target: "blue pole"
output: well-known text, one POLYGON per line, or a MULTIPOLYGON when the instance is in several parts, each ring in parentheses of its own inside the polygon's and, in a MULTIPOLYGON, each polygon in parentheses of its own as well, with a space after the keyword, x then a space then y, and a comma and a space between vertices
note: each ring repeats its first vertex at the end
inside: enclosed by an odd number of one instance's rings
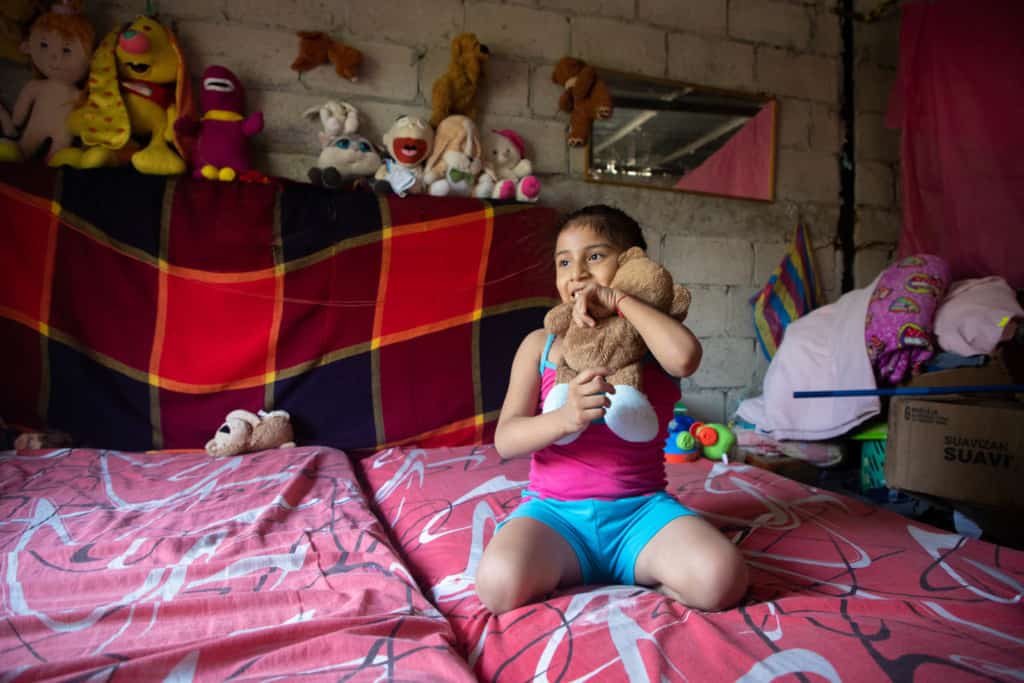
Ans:
POLYGON ((910 396, 975 393, 1024 393, 1024 384, 1004 384, 1002 385, 971 385, 940 387, 902 387, 875 389, 828 390, 816 391, 796 391, 792 394, 794 398, 821 398, 867 396, 910 396))

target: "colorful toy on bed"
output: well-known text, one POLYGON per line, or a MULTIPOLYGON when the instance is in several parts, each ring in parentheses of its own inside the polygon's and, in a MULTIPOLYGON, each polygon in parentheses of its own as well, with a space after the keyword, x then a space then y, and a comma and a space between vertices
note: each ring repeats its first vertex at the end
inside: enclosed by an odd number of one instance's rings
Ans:
POLYGON ((474 189, 474 196, 486 198, 505 199, 513 199, 532 202, 539 200, 540 182, 533 174, 532 164, 526 157, 525 141, 515 132, 509 129, 491 131, 484 139, 484 157, 483 170, 474 189))
POLYGON ((75 106, 81 94, 79 84, 87 74, 95 40, 95 31, 91 23, 80 12, 82 3, 78 0, 61 0, 33 22, 27 38, 20 46, 20 50, 29 57, 37 77, 21 88, 12 114, 8 116, 6 111, 0 111, 0 127, 4 136, 12 138, 17 135, 17 129, 22 129, 16 142, 10 139, 0 141, 0 160, 13 161, 32 158, 49 144, 47 155, 51 156, 69 146, 73 139, 67 128, 66 119, 75 106))
POLYGON ((313 184, 332 189, 355 189, 369 186, 369 180, 381 165, 381 157, 371 142, 356 132, 359 127, 359 111, 350 103, 331 100, 318 107, 312 107, 302 114, 310 121, 320 121, 322 128, 317 134, 321 149, 315 165, 308 170, 308 177, 313 184))
POLYGON ((445 118, 452 115, 464 115, 471 119, 476 119, 477 109, 475 98, 479 82, 483 75, 483 65, 487 62, 490 52, 487 46, 481 44, 474 33, 463 33, 453 39, 451 45, 451 57, 446 72, 436 79, 432 87, 432 108, 431 125, 438 127, 445 118))
POLYGON ((67 165, 77 168, 93 168, 130 162, 139 172, 157 175, 173 175, 185 172, 193 141, 176 133, 173 124, 181 116, 195 118, 190 82, 182 53, 172 31, 152 17, 143 15, 122 29, 113 30, 103 40, 93 55, 88 84, 88 101, 69 115, 68 126, 73 134, 81 139, 85 149, 67 148, 50 160, 52 165, 67 165))
POLYGON ((385 159, 375 174, 376 182, 374 189, 380 192, 391 191, 402 197, 410 193, 417 194, 426 191, 423 181, 425 162, 433 150, 434 134, 433 128, 426 122, 418 118, 404 115, 398 117, 392 126, 383 136, 384 147, 389 157, 385 159))
POLYGON ((212 439, 206 443, 205 449, 209 455, 216 457, 232 456, 262 450, 277 448, 290 448, 295 446, 294 435, 288 412, 281 410, 266 412, 262 410, 255 414, 249 411, 240 409, 231 411, 212 439))
POLYGON ((482 169, 482 149, 476 124, 468 117, 463 115, 452 115, 441 121, 437 128, 434 141, 434 149, 427 161, 424 176, 424 182, 430 194, 436 196, 471 196, 477 179, 482 169))
POLYGON ((727 426, 719 423, 703 423, 687 415, 687 410, 681 402, 677 402, 673 418, 668 425, 668 434, 664 448, 666 463, 678 464, 696 461, 702 455, 711 460, 720 461, 731 452, 737 441, 735 433, 727 426))
POLYGON ((226 67, 216 65, 206 68, 201 79, 200 99, 201 119, 179 116, 174 128, 177 134, 198 138, 191 161, 194 177, 212 180, 233 181, 251 169, 247 147, 249 138, 262 131, 264 123, 262 111, 257 111, 245 116, 245 89, 236 75, 226 67))
MULTIPOLYGON (((545 317, 544 328, 562 339, 563 358, 557 370, 556 383, 544 401, 543 412, 551 412, 562 407, 568 400, 568 384, 583 368, 606 367, 613 371, 604 379, 616 388, 604 418, 609 429, 623 440, 634 442, 645 442, 655 438, 661 428, 653 407, 643 392, 642 379, 642 363, 648 352, 647 345, 635 327, 624 317, 613 314, 596 321, 595 327, 587 327, 574 323, 572 317, 574 303, 570 301, 555 306, 545 317)), ((642 248, 632 247, 618 256, 619 266, 609 286, 619 292, 636 298, 681 321, 686 317, 691 297, 687 289, 674 283, 671 273, 648 257, 642 248)), ((555 442, 561 445, 572 442, 582 431, 555 442)))

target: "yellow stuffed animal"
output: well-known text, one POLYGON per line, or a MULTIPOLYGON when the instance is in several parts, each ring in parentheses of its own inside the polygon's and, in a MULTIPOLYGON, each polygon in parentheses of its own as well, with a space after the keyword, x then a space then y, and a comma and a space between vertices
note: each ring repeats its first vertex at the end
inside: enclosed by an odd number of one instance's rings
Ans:
POLYGON ((68 125, 73 134, 81 138, 85 149, 68 149, 54 156, 50 163, 54 166, 67 165, 78 168, 93 168, 124 163, 127 152, 134 167, 144 174, 171 175, 186 172, 189 144, 175 135, 174 124, 179 115, 196 116, 188 74, 177 40, 170 30, 151 17, 139 17, 123 30, 116 30, 107 35, 94 53, 88 85, 88 101, 68 116, 68 125), (147 142, 145 147, 137 152, 133 137, 147 142))
POLYGON ((37 0, 3 0, 0 4, 0 58, 14 62, 24 64, 28 63, 28 55, 20 49, 28 34, 28 28, 34 18, 41 10, 41 3, 37 0))
POLYGON ((446 72, 436 79, 432 88, 432 108, 431 125, 437 128, 443 119, 451 115, 463 115, 475 120, 477 112, 475 98, 478 85, 483 75, 483 65, 488 60, 490 52, 487 46, 480 43, 474 33, 463 33, 454 38, 451 44, 451 59, 446 72))

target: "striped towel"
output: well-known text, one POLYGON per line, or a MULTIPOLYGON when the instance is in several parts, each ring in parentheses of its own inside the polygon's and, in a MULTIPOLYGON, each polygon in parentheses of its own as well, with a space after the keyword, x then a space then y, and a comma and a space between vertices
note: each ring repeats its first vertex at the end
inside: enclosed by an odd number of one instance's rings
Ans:
POLYGON ((765 356, 771 360, 782 341, 785 329, 789 323, 823 303, 819 279, 815 270, 810 239, 804 226, 800 223, 784 257, 762 289, 751 300, 755 332, 765 356))

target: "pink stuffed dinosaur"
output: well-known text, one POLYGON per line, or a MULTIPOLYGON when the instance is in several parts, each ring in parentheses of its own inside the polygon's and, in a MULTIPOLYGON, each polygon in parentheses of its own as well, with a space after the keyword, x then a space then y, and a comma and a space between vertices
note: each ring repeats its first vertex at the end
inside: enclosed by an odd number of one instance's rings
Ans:
POLYGON ((200 121, 183 116, 175 122, 175 131, 180 135, 199 136, 191 161, 194 177, 213 180, 231 181, 251 170, 246 140, 262 131, 264 123, 262 111, 257 111, 245 117, 245 90, 237 76, 224 66, 214 65, 205 70, 201 79, 200 108, 202 112, 200 121))

